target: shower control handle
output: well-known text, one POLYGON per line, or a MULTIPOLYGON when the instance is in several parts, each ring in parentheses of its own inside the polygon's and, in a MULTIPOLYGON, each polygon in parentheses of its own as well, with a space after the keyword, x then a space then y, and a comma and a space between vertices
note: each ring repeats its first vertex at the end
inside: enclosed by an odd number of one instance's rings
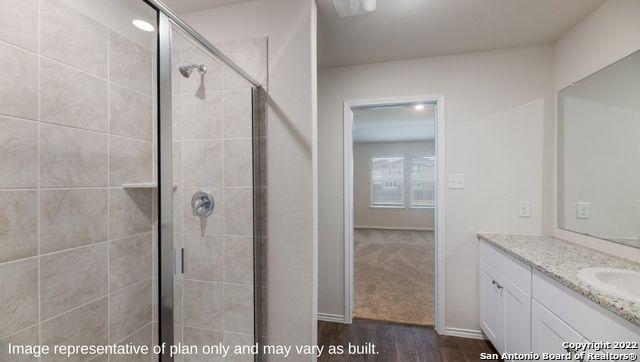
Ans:
POLYGON ((213 197, 210 192, 202 191, 197 191, 193 196, 191 202, 193 213, 194 216, 203 217, 207 217, 211 215, 214 209, 215 203, 213 197))

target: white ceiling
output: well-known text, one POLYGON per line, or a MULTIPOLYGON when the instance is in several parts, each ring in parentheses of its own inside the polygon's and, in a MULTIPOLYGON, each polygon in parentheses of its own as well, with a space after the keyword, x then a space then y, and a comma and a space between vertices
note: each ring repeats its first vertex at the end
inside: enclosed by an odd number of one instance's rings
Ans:
POLYGON ((245 2, 251 0, 160 0, 177 14, 182 14, 190 12, 202 10, 235 4, 245 2))
POLYGON ((392 106, 373 108, 366 108, 354 109, 353 143, 379 142, 391 142, 412 141, 433 140, 435 129, 435 107, 427 104, 423 110, 415 110, 413 105, 403 105, 401 106, 392 106))
POLYGON ((606 0, 377 0, 377 10, 373 13, 347 18, 338 17, 331 0, 318 0, 319 48, 319 67, 339 66, 444 55, 555 42, 576 24, 599 7, 606 0))

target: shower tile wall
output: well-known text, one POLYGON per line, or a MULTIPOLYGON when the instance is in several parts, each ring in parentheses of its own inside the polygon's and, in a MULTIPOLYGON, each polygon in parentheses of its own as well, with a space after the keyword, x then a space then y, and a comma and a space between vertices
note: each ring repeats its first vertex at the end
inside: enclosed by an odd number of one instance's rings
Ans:
POLYGON ((151 51, 59 0, 0 0, 0 103, 0 292, 0 360, 16 360, 6 354, 6 343, 99 344, 130 342, 150 343, 152 310, 152 192, 148 190, 124 190, 122 183, 152 182, 152 128, 153 112, 151 51))
MULTIPOLYGON (((174 181, 177 186, 174 202, 181 205, 174 212, 175 245, 185 247, 187 258, 187 273, 175 279, 176 317, 176 340, 188 344, 252 344, 254 327, 253 247, 252 110, 251 88, 211 57, 174 32, 173 126, 174 181), (211 192, 215 200, 215 212, 204 222, 193 216, 190 203, 192 196, 197 189, 211 192), (207 75, 201 76, 195 70, 187 80, 177 72, 178 65, 207 64, 207 75)), ((240 55, 247 58, 255 58, 254 43, 262 42, 266 56, 266 38, 243 40, 250 51, 240 55)), ((190 356, 185 356, 183 360, 188 361, 190 356)), ((262 65, 266 71, 266 62, 262 65)))

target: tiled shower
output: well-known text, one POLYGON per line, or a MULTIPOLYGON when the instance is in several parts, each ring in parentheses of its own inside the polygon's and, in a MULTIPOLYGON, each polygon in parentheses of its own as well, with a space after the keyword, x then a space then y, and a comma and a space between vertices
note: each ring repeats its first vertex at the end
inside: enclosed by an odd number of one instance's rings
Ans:
MULTIPOLYGON (((156 24, 156 10, 141 1, 24 0, 12 1, 0 0, 0 195, 0 361, 22 359, 8 355, 7 343, 108 345, 117 343, 154 344, 159 342, 158 273, 158 164, 163 165, 158 155, 157 32, 143 32, 130 25, 134 17, 156 24)), ((172 105, 173 241, 176 249, 185 248, 186 273, 175 275, 173 311, 175 342, 194 344, 238 343, 249 344, 254 340, 255 236, 255 116, 252 86, 199 46, 176 26, 172 46, 172 105), (216 201, 213 214, 204 220, 192 214, 191 197, 196 190, 210 191, 216 201), (184 78, 176 69, 183 64, 206 64, 208 73, 184 78)), ((266 38, 236 41, 227 45, 239 63, 248 62, 266 87, 266 38)), ((23 360, 91 360, 86 356, 50 356, 23 360)), ((135 360, 135 356, 97 356, 93 360, 135 360)), ((138 356, 142 361, 158 357, 138 356)), ((199 356, 184 356, 186 362, 199 356)))

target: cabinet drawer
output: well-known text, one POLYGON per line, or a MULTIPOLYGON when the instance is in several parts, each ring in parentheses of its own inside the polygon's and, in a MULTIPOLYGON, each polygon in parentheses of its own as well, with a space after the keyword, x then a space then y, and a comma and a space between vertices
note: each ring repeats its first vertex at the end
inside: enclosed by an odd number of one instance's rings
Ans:
POLYGON ((536 271, 533 274, 532 286, 533 290, 533 298, 551 312, 560 318, 588 340, 593 341, 640 341, 640 327, 636 326, 598 305, 585 297, 536 271))
POLYGON ((483 240, 480 244, 480 259, 502 274, 508 277, 510 281, 527 294, 531 294, 531 268, 527 265, 516 260, 512 257, 500 251, 483 240))

